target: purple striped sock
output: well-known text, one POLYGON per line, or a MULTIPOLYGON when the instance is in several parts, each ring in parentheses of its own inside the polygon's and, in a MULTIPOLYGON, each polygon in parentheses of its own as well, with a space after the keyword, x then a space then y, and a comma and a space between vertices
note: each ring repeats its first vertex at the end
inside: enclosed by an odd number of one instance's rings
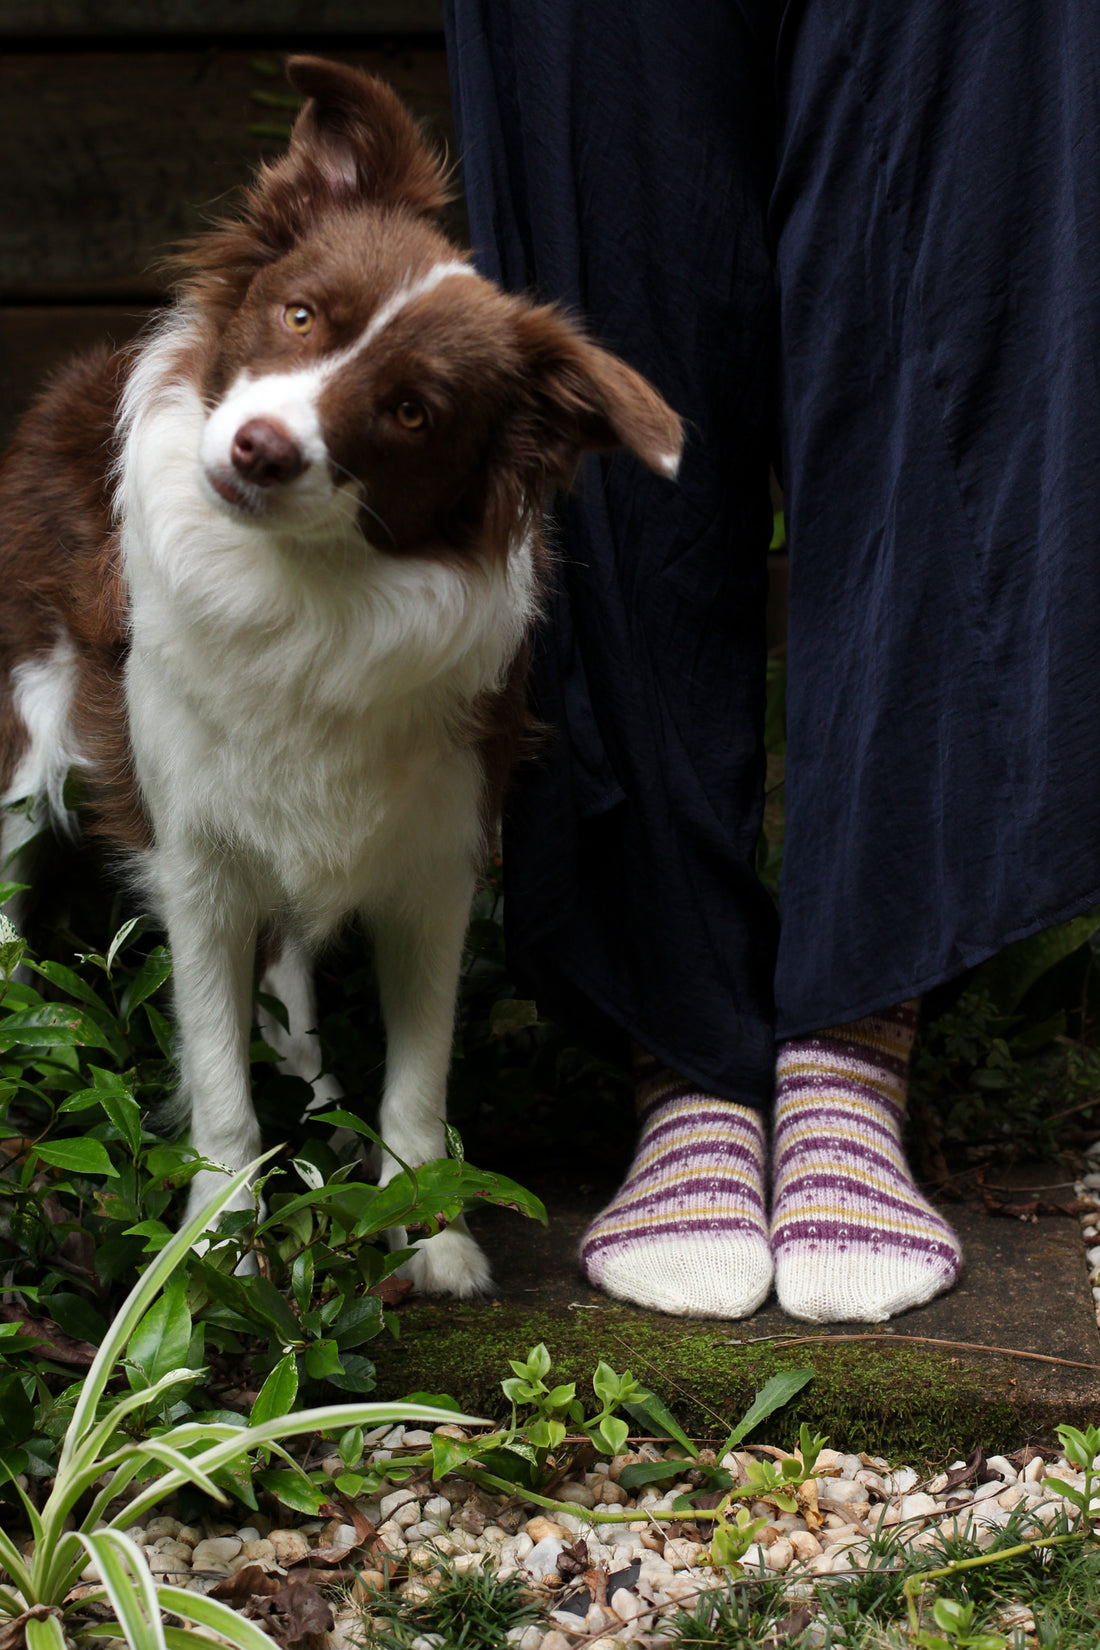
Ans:
POLYGON ((772 1272, 764 1203, 765 1146, 761 1116, 753 1110, 704 1094, 642 1055, 637 1062, 640 1135, 635 1155, 620 1192, 589 1227, 581 1244, 581 1260, 590 1282, 615 1297, 673 1314, 740 1318, 756 1310, 769 1290, 772 1272))
POLYGON ((780 1307, 792 1316, 817 1322, 853 1320, 876 1323, 925 1302, 955 1283, 962 1256, 956 1236, 915 1186, 900 1143, 918 1004, 914 1001, 867 1018, 782 1044, 778 1055, 774 1142, 772 1242, 780 1307))

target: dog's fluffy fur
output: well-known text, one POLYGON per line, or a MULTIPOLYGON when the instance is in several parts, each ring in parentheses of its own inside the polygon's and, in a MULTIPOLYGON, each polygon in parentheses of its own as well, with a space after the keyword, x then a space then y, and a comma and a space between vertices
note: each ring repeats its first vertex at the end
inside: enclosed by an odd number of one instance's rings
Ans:
MULTIPOLYGON (((285 158, 262 171, 237 212, 188 248, 176 307, 134 352, 89 354, 63 372, 23 422, 0 474, 0 775, 6 800, 34 795, 67 827, 63 789, 69 767, 80 768, 87 825, 134 865, 170 934, 183 1092, 195 1147, 211 1161, 239 1168, 259 1151, 247 1063, 256 938, 273 933, 278 988, 292 1008, 286 1059, 316 1077, 307 954, 351 914, 361 915, 374 938, 388 1050, 381 1133, 398 1155, 415 1163, 443 1151, 444 1096, 460 955, 474 878, 522 727, 525 644, 545 570, 539 516, 549 489, 569 481, 582 450, 624 445, 659 473, 676 473, 680 422, 641 377, 584 338, 556 312, 505 295, 480 277, 430 221, 446 195, 441 169, 393 92, 359 70, 297 57, 287 71, 307 100, 285 158)), ((487 1283, 486 1265, 471 1237, 452 1229, 420 1246, 413 1272, 421 1286, 468 1294, 487 1283)), ((218 1177, 205 1171, 193 1183, 193 1201, 209 1199, 218 1177)), ((18 846, 22 817, 9 816, 5 853, 18 846)))

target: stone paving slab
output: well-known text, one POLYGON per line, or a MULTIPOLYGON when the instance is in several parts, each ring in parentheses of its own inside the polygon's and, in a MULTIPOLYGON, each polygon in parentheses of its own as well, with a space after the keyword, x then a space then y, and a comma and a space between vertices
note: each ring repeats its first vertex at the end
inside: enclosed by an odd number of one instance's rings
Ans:
MULTIPOLYGON (((509 1372, 506 1361, 543 1339, 555 1357, 555 1379, 587 1380, 600 1356, 648 1381, 700 1437, 736 1420, 768 1375, 778 1368, 814 1365, 818 1376, 793 1404, 788 1431, 807 1418, 840 1447, 934 1460, 984 1444, 990 1453, 1049 1438, 1061 1420, 1080 1425, 1100 1420, 1100 1342, 1079 1220, 1063 1215, 1029 1220, 992 1216, 977 1202, 943 1207, 964 1242, 965 1273, 953 1292, 881 1326, 798 1324, 781 1313, 773 1298, 751 1319, 738 1322, 670 1318, 608 1301, 589 1287, 575 1258, 580 1235, 613 1188, 602 1184, 577 1190, 528 1175, 526 1183, 546 1201, 551 1223, 546 1229, 503 1210, 484 1210, 472 1223, 495 1268, 496 1292, 489 1302, 410 1301, 401 1309, 402 1337, 398 1347, 378 1352, 381 1397, 416 1388, 451 1393, 480 1413, 502 1413, 498 1382, 509 1372)), ((786 1442, 779 1416, 766 1429, 769 1441, 786 1442)), ((1033 1179, 1041 1186, 1056 1177, 1045 1167, 1033 1179)))

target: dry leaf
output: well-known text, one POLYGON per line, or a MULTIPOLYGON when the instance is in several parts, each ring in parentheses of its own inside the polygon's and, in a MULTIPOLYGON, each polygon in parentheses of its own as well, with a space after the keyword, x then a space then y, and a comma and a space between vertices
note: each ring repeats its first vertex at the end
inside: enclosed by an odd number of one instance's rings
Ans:
POLYGON ((582 1537, 559 1553, 556 1562, 556 1569, 560 1575, 567 1578, 577 1576, 588 1569, 590 1560, 586 1541, 582 1537))
POLYGON ((377 1529, 362 1511, 355 1501, 338 1491, 340 1509, 355 1530, 357 1544, 361 1546, 375 1542, 378 1538, 377 1529))
POLYGON ((333 1615, 319 1588, 308 1582, 295 1582, 284 1587, 269 1597, 252 1597, 241 1614, 261 1621, 280 1646, 291 1646, 313 1636, 332 1632, 335 1624, 333 1615))
POLYGON ((392 1274, 367 1290, 368 1294, 380 1298, 384 1307, 397 1307, 413 1287, 412 1280, 392 1274))
POLYGON ((218 1581, 210 1590, 210 1596, 223 1601, 239 1604, 255 1596, 273 1595, 283 1590, 284 1582, 281 1572, 277 1574, 266 1570, 258 1563, 250 1563, 218 1581))
POLYGON ((763 1645, 770 1646, 800 1639, 814 1620, 816 1612, 807 1606, 803 1605, 793 1609, 789 1615, 774 1624, 763 1641, 763 1645))
MULTIPOLYGON (((949 1492, 969 1483, 985 1470, 986 1462, 983 1448, 979 1444, 963 1466, 947 1471, 944 1490, 949 1492)), ((978 1478, 979 1483, 986 1480, 978 1478)))
POLYGON ((23 1327, 17 1334, 17 1339, 28 1338, 44 1343, 50 1356, 59 1362, 82 1368, 90 1368, 98 1349, 89 1343, 71 1338, 63 1333, 58 1326, 51 1321, 32 1318, 22 1309, 8 1305, 0 1305, 0 1321, 21 1323, 23 1327))
POLYGON ((601 1564, 584 1569, 581 1579, 588 1590, 593 1601, 602 1606, 607 1604, 609 1571, 605 1565, 601 1564))

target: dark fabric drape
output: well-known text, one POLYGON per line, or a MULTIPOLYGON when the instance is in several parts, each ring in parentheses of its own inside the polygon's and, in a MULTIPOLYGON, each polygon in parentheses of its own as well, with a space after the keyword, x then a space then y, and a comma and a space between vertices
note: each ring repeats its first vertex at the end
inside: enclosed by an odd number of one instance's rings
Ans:
POLYGON ((728 1097, 760 1105, 770 1089, 774 916, 751 871, 761 805, 762 613, 769 518, 766 475, 778 410, 791 547, 788 820, 776 993, 781 1035, 842 1021, 913 996, 1008 942, 1100 900, 1100 700, 1095 638, 1100 624, 1100 397, 1100 30, 1093 0, 911 0, 904 6, 857 0, 701 0, 686 10, 649 0, 448 0, 448 49, 475 252, 487 273, 565 305, 653 380, 690 425, 680 481, 658 480, 624 457, 589 463, 579 493, 560 510, 561 567, 535 665, 537 707, 553 731, 538 761, 519 773, 508 812, 505 853, 511 955, 545 1000, 578 994, 677 1068, 728 1097))

